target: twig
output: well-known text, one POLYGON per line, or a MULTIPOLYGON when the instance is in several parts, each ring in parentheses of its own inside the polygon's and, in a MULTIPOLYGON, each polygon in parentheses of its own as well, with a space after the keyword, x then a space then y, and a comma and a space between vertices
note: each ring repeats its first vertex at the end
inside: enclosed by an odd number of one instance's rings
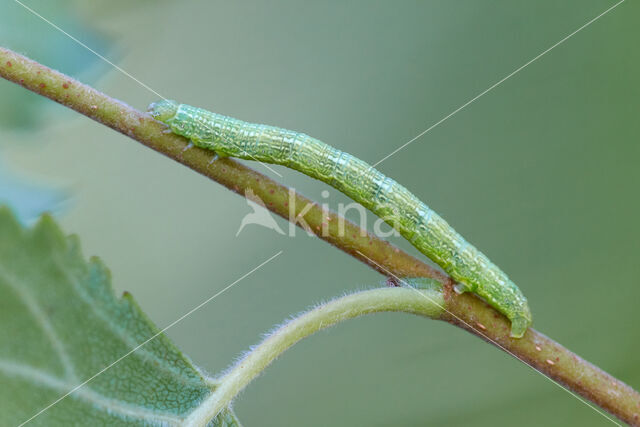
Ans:
POLYGON ((459 296, 451 291, 452 280, 446 275, 359 228, 333 212, 323 212, 319 205, 300 195, 294 194, 290 202, 288 189, 265 176, 230 159, 221 159, 209 165, 212 152, 196 149, 182 152, 188 141, 176 135, 163 133, 164 127, 147 115, 84 84, 5 48, 0 48, 0 75, 32 91, 49 98, 112 128, 212 179, 242 196, 249 188, 263 201, 268 209, 292 222, 309 203, 311 207, 303 218, 319 237, 388 276, 411 277, 419 276, 435 278, 444 284, 444 312, 439 318, 461 327, 516 357, 540 372, 628 423, 640 426, 640 395, 627 385, 574 354, 554 341, 530 328, 522 339, 509 338, 509 324, 505 318, 473 295, 467 294, 459 296), (339 228, 341 221, 344 225, 344 233, 339 228), (324 222, 326 233, 321 233, 324 222))

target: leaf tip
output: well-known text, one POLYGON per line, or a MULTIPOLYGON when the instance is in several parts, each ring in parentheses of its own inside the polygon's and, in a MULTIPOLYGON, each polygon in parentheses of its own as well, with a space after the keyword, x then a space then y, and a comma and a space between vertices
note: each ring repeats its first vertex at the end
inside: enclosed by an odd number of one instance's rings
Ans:
POLYGON ((14 232, 22 229, 16 217, 8 205, 0 205, 0 230, 3 234, 9 231, 13 231, 14 232))
POLYGON ((60 228, 59 228, 54 219, 50 214, 44 213, 32 229, 33 237, 42 239, 46 241, 49 241, 56 245, 62 246, 66 246, 66 237, 60 228))

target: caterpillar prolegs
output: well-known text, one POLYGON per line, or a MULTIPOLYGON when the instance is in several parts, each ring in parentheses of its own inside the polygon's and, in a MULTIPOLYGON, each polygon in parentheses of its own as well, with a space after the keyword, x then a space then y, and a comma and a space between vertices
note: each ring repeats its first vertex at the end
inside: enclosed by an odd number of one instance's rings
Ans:
POLYGON ((228 156, 286 166, 329 184, 373 212, 395 229, 421 252, 443 268, 457 282, 456 291, 461 292, 471 291, 482 297, 511 321, 511 336, 519 338, 523 336, 532 319, 526 298, 514 283, 482 253, 469 243, 442 218, 403 186, 386 176, 364 161, 302 133, 271 126, 250 123, 173 101, 166 100, 149 105, 149 111, 154 118, 168 125, 172 132, 187 137, 196 146, 215 151, 218 156, 228 156))

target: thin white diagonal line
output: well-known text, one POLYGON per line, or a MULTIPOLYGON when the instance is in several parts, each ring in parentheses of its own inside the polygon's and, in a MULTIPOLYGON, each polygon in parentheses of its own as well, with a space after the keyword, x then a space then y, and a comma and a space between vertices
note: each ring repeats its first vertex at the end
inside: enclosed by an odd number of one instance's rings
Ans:
POLYGON ((166 98, 147 85, 142 82, 129 73, 125 70, 115 64, 102 55, 98 53, 82 42, 55 24, 38 13, 34 10, 18 0, 13 0, 27 10, 47 23, 95 55, 118 70, 119 71, 162 99, 166 100, 166 98))
POLYGON ((130 355, 140 348, 160 335, 214 299, 248 276, 262 267, 284 252, 280 251, 257 266, 221 290, 198 305, 146 340, 104 368, 80 384, 75 387, 59 398, 20 424, 18 427, 22 427, 76 391, 130 355))
POLYGON ((506 76, 483 91, 429 127, 407 142, 402 145, 380 160, 373 164, 373 168, 378 165, 430 131, 463 109, 519 72, 549 52, 591 24, 624 2, 626 0, 622 0, 617 3, 586 23, 527 62, 506 76))
MULTIPOLYGON (((162 99, 166 100, 168 99, 138 79, 91 48, 64 30, 54 23, 23 3, 19 0, 13 0, 28 11, 44 21, 71 39, 75 42, 89 51, 119 71, 162 99)), ((246 154, 258 162, 267 169, 282 179, 283 176, 268 165, 252 156, 249 152, 246 154)))
POLYGON ((616 425, 621 426, 619 423, 600 410, 589 403, 580 396, 565 388, 557 382, 526 362, 497 342, 489 337, 481 331, 468 323, 455 314, 451 312, 430 297, 424 294, 390 271, 386 268, 364 254, 358 250, 356 250, 360 255, 379 268, 383 270, 406 287, 415 291, 416 293, 424 298, 461 322, 481 336, 495 345, 536 372, 592 409, 616 425))
POLYGON ((256 158, 245 150, 243 150, 243 153, 247 155, 259 163, 267 169, 274 173, 276 175, 281 178, 283 178, 283 176, 272 168, 267 165, 267 164, 256 158))

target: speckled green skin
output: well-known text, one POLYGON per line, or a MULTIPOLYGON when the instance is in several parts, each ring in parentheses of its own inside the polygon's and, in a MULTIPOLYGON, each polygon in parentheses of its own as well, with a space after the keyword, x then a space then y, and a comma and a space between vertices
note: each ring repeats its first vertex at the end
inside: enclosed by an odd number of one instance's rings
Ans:
POLYGON ((522 337, 531 322, 531 314, 526 299, 520 290, 497 266, 453 229, 448 223, 404 187, 360 159, 302 133, 271 126, 246 122, 173 101, 163 101, 149 105, 149 110, 155 118, 167 124, 174 133, 187 137, 198 147, 213 150, 220 156, 228 156, 282 165, 296 170, 327 183, 369 209, 397 230, 420 251, 439 265, 460 284, 455 288, 459 292, 471 291, 482 297, 492 306, 509 318, 512 322, 511 337, 522 337))

